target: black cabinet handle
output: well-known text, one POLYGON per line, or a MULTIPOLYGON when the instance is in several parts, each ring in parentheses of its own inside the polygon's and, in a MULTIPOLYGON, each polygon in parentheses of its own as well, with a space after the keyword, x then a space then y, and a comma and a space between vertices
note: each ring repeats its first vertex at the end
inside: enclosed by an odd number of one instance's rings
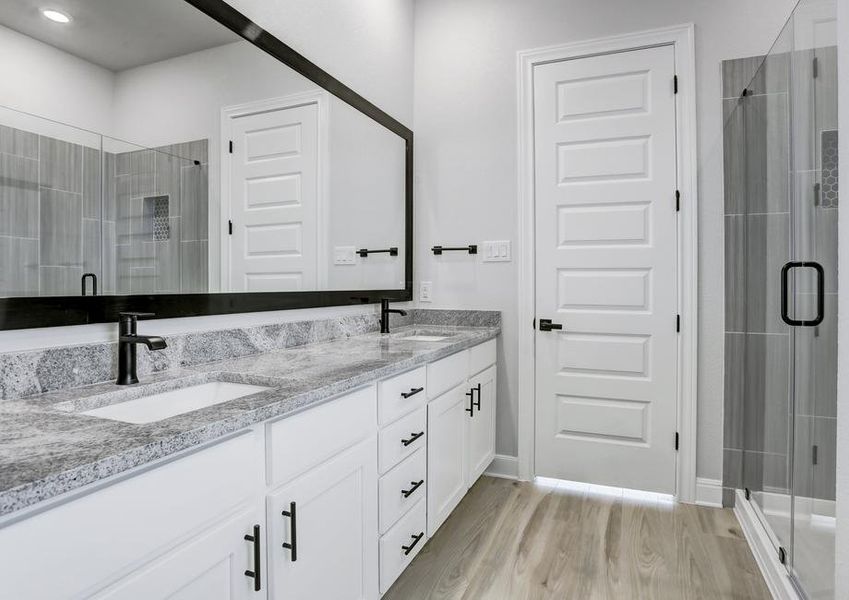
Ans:
POLYGON ((411 388, 409 392, 403 392, 402 391, 401 396, 406 399, 423 391, 424 390, 423 386, 418 388, 411 388))
POLYGON ((474 244, 470 244, 470 245, 462 247, 446 247, 439 245, 433 246, 431 249, 434 255, 442 255, 444 252, 449 251, 468 252, 468 254, 477 254, 478 247, 474 244))
POLYGON ((408 490, 402 490, 401 493, 405 498, 409 498, 424 482, 423 479, 416 482, 411 482, 412 487, 408 490))
POLYGON ((475 407, 474 394, 475 389, 471 388, 469 392, 466 392, 466 396, 470 397, 470 407, 464 410, 469 413, 470 417, 474 417, 474 411, 475 407))
POLYGON ((390 247, 392 248, 370 250, 365 248, 357 250, 357 254, 361 257, 365 258, 370 254, 383 253, 387 253, 391 256, 398 256, 398 247, 390 247))
POLYGON ((253 525, 253 535, 248 534, 243 537, 247 541, 252 542, 253 548, 253 556, 254 570, 245 570, 244 575, 254 579, 254 591, 261 591, 261 553, 260 530, 260 525, 253 525))
POLYGON ((539 319, 539 330, 543 331, 562 330, 563 327, 562 324, 556 323, 552 323, 551 319, 539 319))
POLYGON ((291 519, 290 520, 291 543, 283 542, 282 547, 291 550, 291 562, 297 562, 297 525, 296 502, 290 502, 290 509, 282 511, 282 515, 291 519))
POLYGON ((407 546, 402 546, 401 548, 404 552, 405 555, 409 555, 410 553, 424 536, 424 532, 420 532, 419 534, 415 535, 411 535, 412 543, 407 546))
POLYGON ((788 326, 807 327, 819 326, 824 319, 824 269, 819 263, 810 261, 792 261, 787 263, 782 267, 781 274, 781 318, 788 326), (816 317, 812 320, 797 320, 789 316, 788 295, 788 278, 790 271, 795 268, 810 268, 814 269, 817 275, 817 312, 816 317))
POLYGON ((424 431, 416 433, 412 433, 410 439, 402 439, 401 442, 404 447, 408 446, 424 435, 424 431))

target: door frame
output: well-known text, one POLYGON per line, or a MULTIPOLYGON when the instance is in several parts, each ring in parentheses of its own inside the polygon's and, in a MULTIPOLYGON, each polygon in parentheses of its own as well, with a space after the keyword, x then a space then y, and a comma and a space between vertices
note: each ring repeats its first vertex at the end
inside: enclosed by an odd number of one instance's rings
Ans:
MULTIPOLYGON (((677 419, 680 442, 676 465, 676 497, 682 502, 694 502, 696 493, 697 375, 697 285, 698 281, 697 180, 694 24, 682 25, 517 52, 518 110, 518 240, 518 292, 519 340, 518 473, 521 480, 532 480, 535 474, 535 327, 535 254, 534 123, 533 68, 540 64, 668 45, 673 46, 678 86, 676 101, 676 159, 678 183, 681 199, 678 223, 678 305, 681 322, 678 343, 678 412, 677 419)), ((670 190, 670 202, 674 202, 674 190, 670 190)))
POLYGON ((285 96, 223 107, 221 111, 219 145, 221 171, 220 176, 219 228, 220 260, 218 267, 222 289, 231 290, 230 279, 231 275, 229 234, 223 222, 230 220, 231 193, 230 168, 231 156, 228 143, 232 138, 231 126, 233 119, 254 114, 294 108, 316 103, 318 116, 317 131, 317 195, 316 200, 317 240, 316 267, 317 287, 324 290, 327 286, 328 272, 326 243, 328 239, 327 204, 330 192, 330 94, 323 90, 310 90, 285 96))

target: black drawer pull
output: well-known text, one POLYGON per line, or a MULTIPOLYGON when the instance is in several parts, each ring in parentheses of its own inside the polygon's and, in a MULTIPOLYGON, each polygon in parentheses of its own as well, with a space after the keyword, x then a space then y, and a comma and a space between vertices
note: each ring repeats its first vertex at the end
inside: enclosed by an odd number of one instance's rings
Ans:
POLYGON ((423 391, 424 390, 423 386, 418 388, 411 388, 409 392, 405 392, 401 393, 401 396, 406 399, 423 391))
POLYGON ((297 527, 296 502, 290 502, 290 509, 287 511, 282 511, 282 515, 290 518, 291 543, 283 542, 282 547, 291 550, 291 561, 293 562, 297 561, 297 527))
POLYGON ((424 431, 416 433, 411 433, 411 437, 408 439, 402 439, 401 442, 404 447, 408 446, 417 440, 424 435, 424 431))
POLYGON ((245 570, 244 575, 254 579, 254 591, 261 591, 261 553, 260 530, 260 525, 253 525, 253 535, 248 534, 243 537, 247 541, 252 542, 253 546, 253 554, 254 570, 245 570))
POLYGON ((408 490, 401 490, 401 494, 406 498, 410 497, 424 482, 423 478, 417 482, 411 482, 412 487, 408 490))
POLYGON ((475 407, 474 394, 475 388, 471 388, 470 391, 465 394, 467 396, 471 399, 469 408, 463 409, 470 414, 470 417, 474 417, 474 411, 475 407))
POLYGON ((419 534, 415 535, 411 535, 412 540, 413 540, 411 544, 407 546, 402 546, 401 548, 404 552, 405 555, 409 555, 410 553, 424 536, 424 532, 420 532, 419 534))

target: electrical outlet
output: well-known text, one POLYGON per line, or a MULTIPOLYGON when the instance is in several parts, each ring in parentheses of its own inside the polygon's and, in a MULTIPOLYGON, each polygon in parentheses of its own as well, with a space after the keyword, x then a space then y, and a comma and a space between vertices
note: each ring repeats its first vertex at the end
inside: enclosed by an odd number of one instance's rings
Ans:
POLYGON ((419 301, 424 302, 432 302, 432 282, 428 281, 420 281, 419 301))
POLYGON ((356 248, 352 246, 345 246, 343 247, 334 247, 334 265, 356 265, 356 248))
POLYGON ((511 261, 511 241, 486 241, 482 243, 483 262, 507 262, 511 261))

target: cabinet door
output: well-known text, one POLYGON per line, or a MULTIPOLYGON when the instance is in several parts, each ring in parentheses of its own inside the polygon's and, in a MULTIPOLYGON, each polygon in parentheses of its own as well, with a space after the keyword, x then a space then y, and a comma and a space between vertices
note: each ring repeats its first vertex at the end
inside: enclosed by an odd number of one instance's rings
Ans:
POLYGON ((471 487, 493 460, 495 453, 495 435, 496 385, 496 367, 492 366, 470 380, 468 384, 474 395, 474 409, 472 413, 468 413, 466 420, 469 458, 466 485, 471 487))
POLYGON ((467 461, 466 434, 466 420, 471 400, 467 394, 469 386, 463 383, 430 402, 428 406, 428 466, 427 513, 428 537, 432 536, 460 501, 467 491, 466 480, 467 461))
POLYGON ((242 511, 180 546, 175 550, 139 569, 129 576, 93 597, 99 600, 118 600, 167 598, 171 600, 260 600, 266 597, 266 586, 264 542, 263 511, 259 505, 242 511), (249 571, 256 575, 257 569, 255 562, 254 541, 245 539, 245 535, 253 537, 255 525, 260 525, 258 554, 260 558, 260 590, 256 590, 256 580, 244 572, 249 571))
POLYGON ((269 553, 270 595, 275 600, 370 600, 378 597, 377 441, 372 437, 309 471, 268 497, 269 553))

